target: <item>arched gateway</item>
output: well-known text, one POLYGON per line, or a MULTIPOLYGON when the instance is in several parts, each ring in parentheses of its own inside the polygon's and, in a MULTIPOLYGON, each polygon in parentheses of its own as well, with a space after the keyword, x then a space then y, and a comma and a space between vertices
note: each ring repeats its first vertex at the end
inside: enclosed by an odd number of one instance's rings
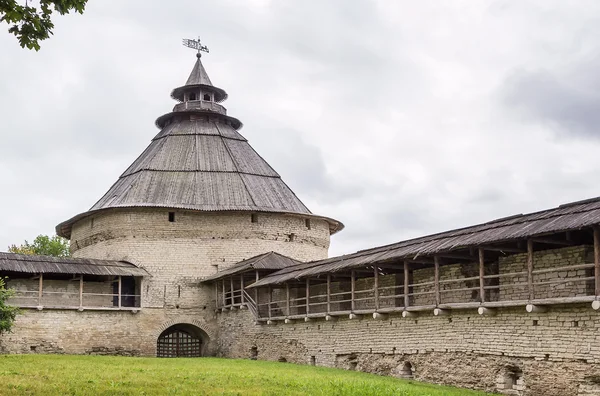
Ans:
POLYGON ((157 341, 157 357, 199 357, 203 356, 204 347, 207 343, 208 339, 208 335, 201 329, 191 324, 177 324, 168 328, 161 333, 157 341))

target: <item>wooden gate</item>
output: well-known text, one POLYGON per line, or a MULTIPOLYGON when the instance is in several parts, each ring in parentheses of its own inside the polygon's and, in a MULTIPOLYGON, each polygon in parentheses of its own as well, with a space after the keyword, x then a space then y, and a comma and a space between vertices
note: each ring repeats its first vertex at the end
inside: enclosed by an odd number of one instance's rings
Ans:
POLYGON ((191 334, 181 329, 174 329, 174 330, 161 334, 158 340, 157 347, 157 357, 200 357, 202 348, 202 340, 191 334))

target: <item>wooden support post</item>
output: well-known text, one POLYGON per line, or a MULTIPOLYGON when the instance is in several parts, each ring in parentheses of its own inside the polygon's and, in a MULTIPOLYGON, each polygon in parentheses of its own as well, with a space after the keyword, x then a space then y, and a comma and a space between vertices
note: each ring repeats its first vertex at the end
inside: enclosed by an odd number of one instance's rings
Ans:
POLYGON ((215 281, 214 285, 215 293, 215 308, 218 309, 219 307, 220 302, 219 298, 218 289, 218 281, 215 281))
POLYGON ((372 314, 373 318, 373 319, 378 320, 386 320, 388 317, 388 315, 383 313, 378 313, 376 312, 372 314))
POLYGON ((81 273, 79 280, 79 309, 82 310, 83 310, 83 276, 81 273))
POLYGON ((595 296, 600 296, 600 230, 597 226, 593 228, 594 251, 594 265, 595 287, 595 296))
POLYGON ((404 261, 404 306, 405 310, 409 305, 410 303, 409 294, 409 265, 408 261, 404 261))
MULTIPOLYGON (((255 288, 255 302, 257 306, 257 311, 258 309, 258 303, 259 293, 258 288, 255 288)), ((255 272, 255 282, 258 282, 259 278, 259 273, 257 269, 255 272)))
POLYGON ((329 315, 326 315, 325 318, 326 321, 330 321, 334 322, 337 321, 337 317, 329 315))
POLYGON ((327 300, 326 311, 328 314, 331 310, 331 275, 329 274, 327 274, 327 289, 326 296, 327 300))
POLYGON ((225 283, 225 279, 222 279, 222 284, 223 302, 223 306, 224 308, 227 304, 226 295, 225 283))
POLYGON ((122 304, 122 297, 121 299, 122 291, 122 278, 120 275, 118 278, 118 308, 121 308, 122 304))
POLYGON ((530 238, 527 241, 527 272, 528 294, 529 300, 533 300, 534 298, 533 273, 533 242, 530 238))
POLYGON ((440 259, 438 256, 434 256, 434 276, 435 298, 435 302, 436 306, 440 304, 440 290, 439 275, 440 269, 439 271, 440 259))
POLYGON ((480 298, 480 302, 483 302, 482 303, 486 301, 485 290, 485 264, 484 249, 480 248, 478 249, 479 257, 479 280, 480 298))
POLYGON ((272 316, 271 308, 272 302, 272 291, 271 286, 268 286, 268 318, 270 319, 272 316))
POLYGON ((355 309, 355 270, 351 270, 351 311, 354 311, 355 309))
POLYGON ((243 306, 245 302, 244 291, 244 274, 240 274, 240 290, 241 302, 242 306, 243 306))
POLYGON ((310 308, 309 310, 310 303, 309 305, 310 297, 310 281, 308 277, 306 280, 306 314, 309 314, 310 308))
POLYGON ((235 306, 235 302, 234 287, 233 276, 231 276, 230 279, 230 290, 231 302, 232 308, 234 304, 235 306))
POLYGON ((42 305, 43 287, 43 274, 40 274, 39 278, 39 282, 38 299, 38 307, 41 307, 42 305))
POLYGON ((292 319, 286 318, 284 321, 285 324, 293 324, 295 321, 292 319))
POLYGON ((286 283, 286 315, 289 316, 291 315, 290 308, 291 304, 290 303, 290 290, 289 283, 286 283))
POLYGON ((374 296, 375 310, 379 310, 379 271, 377 266, 373 266, 374 272, 374 296))
POLYGON ((403 311, 402 313, 402 317, 405 318, 411 318, 416 317, 419 315, 415 312, 409 311, 403 311))

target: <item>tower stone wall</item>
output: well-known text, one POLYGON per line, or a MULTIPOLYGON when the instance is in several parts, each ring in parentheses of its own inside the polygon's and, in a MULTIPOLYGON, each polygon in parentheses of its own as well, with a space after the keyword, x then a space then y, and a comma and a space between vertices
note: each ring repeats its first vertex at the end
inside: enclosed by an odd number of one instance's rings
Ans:
POLYGON ((199 280, 240 261, 266 252, 273 251, 301 261, 307 261, 326 258, 329 245, 329 226, 325 220, 304 216, 266 213, 248 213, 230 212, 220 213, 144 208, 114 209, 98 213, 79 221, 73 226, 71 244, 73 256, 79 257, 128 261, 147 270, 152 276, 144 280, 142 287, 142 307, 172 307, 187 308, 208 305, 213 297, 205 287, 199 287, 199 280), (174 222, 169 222, 169 212, 174 213, 174 222), (310 219, 310 228, 307 227, 306 219, 310 219))

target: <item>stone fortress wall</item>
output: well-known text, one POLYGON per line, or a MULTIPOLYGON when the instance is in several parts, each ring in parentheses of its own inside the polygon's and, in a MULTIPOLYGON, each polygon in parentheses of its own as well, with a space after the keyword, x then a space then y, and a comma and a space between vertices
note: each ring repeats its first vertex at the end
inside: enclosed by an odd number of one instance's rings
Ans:
MULTIPOLYGON (((136 312, 126 311, 78 310, 77 281, 70 285, 68 280, 45 281, 44 291, 56 291, 58 282, 65 293, 73 293, 69 298, 57 297, 62 305, 72 305, 73 309, 24 309, 17 318, 14 333, 3 336, 0 340, 0 351, 10 353, 108 353, 156 356, 157 337, 169 326, 184 323, 195 325, 207 334, 205 354, 216 354, 215 338, 218 332, 214 312, 214 289, 200 286, 199 280, 240 261, 268 251, 274 251, 301 260, 325 258, 329 244, 329 229, 326 220, 310 218, 310 229, 305 221, 307 217, 280 214, 258 213, 253 219, 250 213, 210 213, 175 211, 175 222, 169 222, 168 209, 117 209, 96 214, 75 224, 72 233, 72 252, 74 257, 121 260, 128 261, 147 270, 152 275, 141 282, 141 309, 136 312)), ((111 293, 111 283, 85 283, 85 292, 111 293)), ((37 280, 16 279, 10 282, 19 289, 36 291, 37 280)), ((104 296, 106 304, 112 308, 112 298, 104 296)))
MULTIPOLYGON (((336 367, 411 378, 423 381, 518 395, 553 396, 578 396, 598 394, 600 386, 600 318, 588 303, 552 305, 546 313, 527 313, 524 306, 498 309, 496 316, 480 316, 475 309, 453 310, 449 316, 433 316, 431 310, 418 313, 416 317, 404 318, 397 312, 382 320, 375 320, 366 315, 350 320, 346 315, 334 321, 313 318, 309 321, 297 320, 287 324, 280 320, 269 323, 256 324, 253 316, 246 310, 226 310, 218 314, 218 351, 221 356, 237 358, 257 358, 336 367)), ((571 247, 535 252, 536 269, 582 264, 592 262, 590 246, 571 247)), ((516 254, 499 259, 499 267, 511 272, 526 271, 527 264, 523 254, 516 254)), ((560 295, 590 295, 589 282, 565 282, 558 290, 560 295)), ((453 264, 440 267, 441 279, 451 276, 459 279, 460 265, 453 264)), ((413 270, 413 277, 420 281, 429 280, 431 269, 413 270)), ((469 301, 471 294, 457 295, 450 291, 449 301, 469 301)), ((383 285, 393 284, 394 275, 379 278, 383 285)), ((568 274, 570 278, 590 276, 587 269, 579 273, 568 274)), ((549 292, 542 286, 535 291, 543 299, 549 292)), ((510 299, 521 299, 523 295, 511 295, 510 299)), ((556 271, 554 277, 568 276, 556 271)), ((417 303, 429 304, 429 299, 417 303)))

